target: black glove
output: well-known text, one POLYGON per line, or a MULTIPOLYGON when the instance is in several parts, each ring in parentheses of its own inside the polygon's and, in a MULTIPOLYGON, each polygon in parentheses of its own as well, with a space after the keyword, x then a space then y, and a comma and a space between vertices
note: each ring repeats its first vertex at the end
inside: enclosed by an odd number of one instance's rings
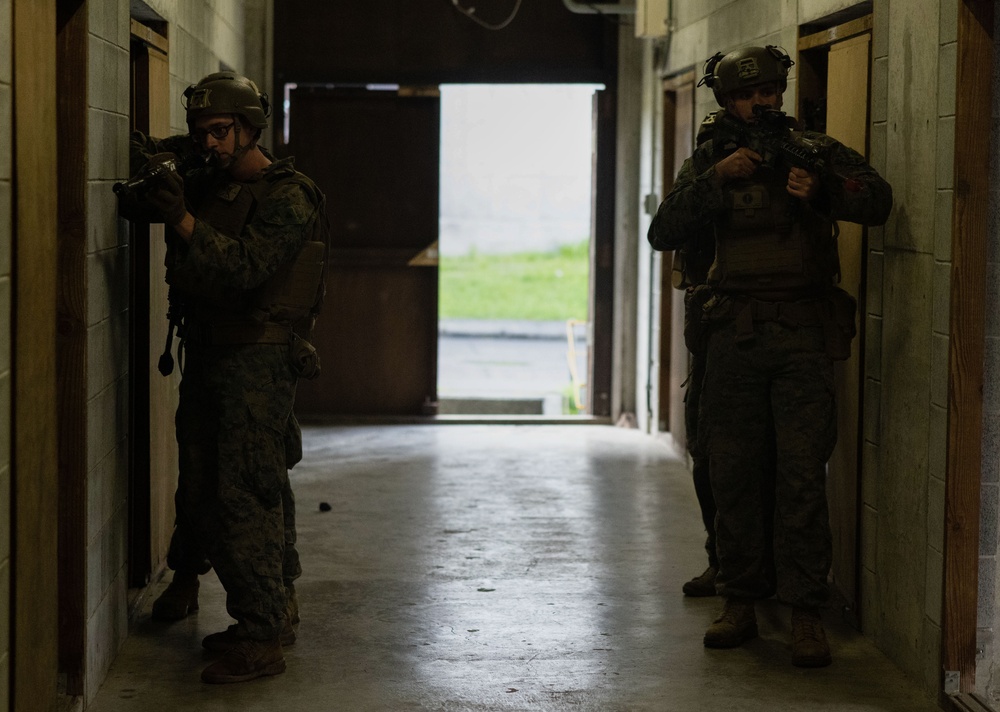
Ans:
POLYGON ((175 225, 181 222, 187 213, 184 197, 184 182, 174 166, 166 165, 172 161, 176 164, 177 158, 173 153, 160 153, 150 158, 145 169, 156 176, 147 197, 148 201, 160 212, 166 224, 175 225))

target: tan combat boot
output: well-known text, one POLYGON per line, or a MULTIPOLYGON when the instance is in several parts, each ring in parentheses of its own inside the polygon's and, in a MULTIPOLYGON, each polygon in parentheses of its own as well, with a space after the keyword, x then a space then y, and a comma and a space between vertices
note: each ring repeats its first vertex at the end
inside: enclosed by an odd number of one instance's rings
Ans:
POLYGON ((174 621, 183 619, 188 615, 198 610, 198 593, 199 587, 198 574, 175 571, 172 581, 164 591, 153 603, 151 616, 154 620, 167 621, 174 621))
POLYGON ((792 664, 801 667, 823 667, 831 664, 832 658, 820 615, 817 610, 794 607, 791 620, 792 628, 792 664))
MULTIPOLYGON (((286 590, 287 596, 286 613, 279 639, 282 647, 289 647, 296 642, 297 637, 295 627, 299 622, 298 603, 296 593, 293 585, 287 585, 286 590)), ((235 634, 237 626, 232 624, 226 630, 211 634, 205 637, 202 642, 203 647, 214 652, 226 652, 240 641, 235 634)))
POLYGON ((735 598, 727 598, 721 614, 706 631, 704 638, 704 646, 711 648, 729 648, 736 647, 748 640, 757 637, 758 631, 754 603, 751 599, 735 598))
POLYGON ((220 659, 203 670, 201 676, 202 682, 218 684, 242 682, 265 676, 276 675, 285 672, 286 666, 280 641, 277 637, 268 641, 260 641, 248 639, 241 640, 228 650, 220 659))
POLYGON ((717 595, 715 582, 718 571, 716 567, 710 565, 703 573, 685 583, 682 588, 684 595, 691 597, 707 597, 717 595))
MULTIPOLYGON (((241 639, 236 636, 237 625, 230 625, 226 630, 210 634, 203 639, 202 644, 205 649, 214 652, 227 652, 239 643, 241 639)), ((296 634, 288 618, 286 618, 278 638, 282 647, 289 647, 296 642, 296 634)))

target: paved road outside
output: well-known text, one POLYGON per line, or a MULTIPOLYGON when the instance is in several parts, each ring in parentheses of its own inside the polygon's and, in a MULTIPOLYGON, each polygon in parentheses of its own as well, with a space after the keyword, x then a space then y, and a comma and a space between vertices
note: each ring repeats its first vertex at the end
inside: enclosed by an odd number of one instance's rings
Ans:
MULTIPOLYGON (((563 415, 563 398, 572 396, 570 357, 570 346, 565 322, 442 320, 439 327, 439 344, 438 393, 440 399, 542 399, 545 416, 563 415)), ((580 381, 587 380, 587 352, 585 326, 576 326, 573 344, 577 374, 580 381)))

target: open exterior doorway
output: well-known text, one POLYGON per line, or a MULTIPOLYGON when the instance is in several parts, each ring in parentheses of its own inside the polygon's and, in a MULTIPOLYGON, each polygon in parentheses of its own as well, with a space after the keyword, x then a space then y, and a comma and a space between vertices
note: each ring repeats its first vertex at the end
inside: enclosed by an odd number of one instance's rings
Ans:
POLYGON ((594 171, 594 92, 601 86, 581 84, 442 85, 441 90, 441 163, 438 382, 439 414, 523 415, 555 417, 589 414, 591 250, 594 171))
MULTIPOLYGON (((299 384, 296 407, 300 419, 351 417, 426 417, 463 415, 563 417, 564 409, 592 419, 608 418, 610 405, 615 163, 615 94, 597 84, 576 84, 576 142, 568 141, 563 96, 553 106, 550 84, 500 113, 499 130, 489 114, 460 117, 461 124, 480 129, 480 137, 464 136, 464 146, 482 148, 488 153, 442 160, 441 90, 436 86, 303 84, 285 83, 278 155, 295 155, 296 165, 326 193, 330 232, 326 304, 312 336, 325 365, 318 379, 299 384), (494 348, 456 365, 448 348, 439 360, 439 323, 446 334, 458 324, 464 335, 483 322, 518 322, 520 339, 506 341, 504 355, 494 348), (481 255, 485 258, 467 283, 474 287, 470 296, 439 288, 439 265, 449 273, 452 259, 481 255), (550 354, 542 359, 553 374, 542 389, 529 383, 539 375, 531 360, 525 360, 526 346, 548 346, 550 354), (516 255, 523 262, 543 263, 541 285, 499 268, 516 255), (482 402, 508 403, 533 394, 535 411, 487 410, 482 402), (454 228, 471 235, 484 214, 492 219, 462 251, 454 228), (576 288, 571 306, 558 307, 565 296, 570 263, 575 264, 576 288), (567 170, 576 175, 575 208, 564 208, 567 170), (442 165, 459 165, 458 178, 440 179, 442 165), (566 149, 552 150, 569 143, 577 167, 567 169, 566 149), (442 204, 459 206, 443 219, 439 214, 442 204), (502 310, 527 303, 532 313, 502 310), (456 381, 467 365, 468 388, 456 381), (442 202, 440 191, 451 190, 455 195, 442 202), (509 174, 498 175, 496 165, 504 163, 509 174), (475 298, 479 311, 465 309, 475 298), (439 396, 438 374, 445 380, 439 396), (485 199, 499 198, 484 209, 485 199), (450 235, 439 242, 442 228, 450 235)), ((493 335, 510 332, 510 324, 492 324, 493 335)))

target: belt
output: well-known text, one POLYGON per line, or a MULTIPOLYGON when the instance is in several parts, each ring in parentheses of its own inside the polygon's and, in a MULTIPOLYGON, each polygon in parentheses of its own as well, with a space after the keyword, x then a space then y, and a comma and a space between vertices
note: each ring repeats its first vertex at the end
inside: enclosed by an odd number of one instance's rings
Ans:
POLYGON ((740 296, 730 298, 719 316, 723 318, 732 318, 736 327, 737 341, 746 341, 753 338, 753 326, 755 322, 776 322, 788 328, 811 327, 822 326, 824 322, 824 300, 812 299, 793 301, 764 301, 749 297, 740 296))
POLYGON ((190 327, 186 334, 186 339, 193 343, 209 346, 261 344, 289 344, 291 337, 291 326, 272 322, 262 323, 233 323, 213 324, 199 323, 190 327))

